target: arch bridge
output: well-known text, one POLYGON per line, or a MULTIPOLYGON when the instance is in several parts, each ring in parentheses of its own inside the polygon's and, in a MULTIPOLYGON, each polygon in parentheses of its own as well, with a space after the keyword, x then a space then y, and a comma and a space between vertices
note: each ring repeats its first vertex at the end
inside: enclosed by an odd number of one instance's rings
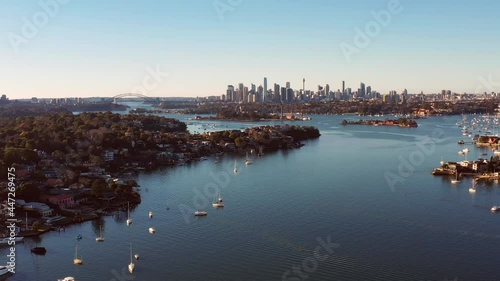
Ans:
POLYGON ((149 97, 145 95, 138 93, 122 93, 124 94, 119 94, 114 96, 113 99, 113 103, 115 103, 116 104, 120 98, 128 98, 126 97, 140 98, 144 100, 146 102, 155 102, 159 101, 159 98, 155 98, 149 97))

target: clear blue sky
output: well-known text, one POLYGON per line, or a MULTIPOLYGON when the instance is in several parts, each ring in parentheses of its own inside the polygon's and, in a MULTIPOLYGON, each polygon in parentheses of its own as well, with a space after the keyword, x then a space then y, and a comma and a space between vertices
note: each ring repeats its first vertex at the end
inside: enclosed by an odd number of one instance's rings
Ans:
POLYGON ((168 0, 161 1, 89 0, 70 0, 65 4, 59 4, 56 12, 49 16, 38 2, 54 2, 58 0, 2 0, 0 14, 0 94, 5 94, 10 98, 112 96, 130 91, 138 86, 149 86, 145 93, 150 96, 203 96, 224 94, 228 84, 262 85, 263 77, 268 77, 268 89, 275 83, 283 85, 289 80, 293 88, 302 88, 302 78, 306 78, 306 88, 317 89, 317 85, 329 84, 331 89, 340 89, 342 80, 346 80, 346 85, 356 89, 361 81, 384 94, 391 90, 431 93, 446 89, 458 92, 472 92, 481 85, 479 77, 493 75, 494 81, 500 81, 500 1, 488 0, 465 1, 399 0, 402 11, 391 15, 391 20, 363 46, 347 60, 340 47, 343 42, 355 47, 356 27, 362 30, 374 20, 372 11, 388 10, 389 0, 168 0), (147 67, 170 73, 157 78, 158 83, 143 83, 144 78, 149 81, 147 67), (26 33, 24 18, 33 23, 33 17, 39 21, 35 34, 26 33), (218 3, 221 9, 230 8, 219 14, 215 7, 218 3), (45 16, 49 22, 39 27, 45 16))

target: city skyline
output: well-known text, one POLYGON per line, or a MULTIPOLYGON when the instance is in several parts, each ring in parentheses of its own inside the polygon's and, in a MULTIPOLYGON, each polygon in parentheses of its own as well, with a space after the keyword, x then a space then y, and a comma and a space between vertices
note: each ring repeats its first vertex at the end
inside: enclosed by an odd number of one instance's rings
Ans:
POLYGON ((306 78, 306 89, 314 90, 319 85, 329 85, 331 91, 349 87, 357 89, 361 81, 368 81, 370 86, 382 94, 407 89, 409 93, 437 93, 444 89, 450 89, 455 92, 480 93, 500 90, 499 58, 495 52, 500 40, 494 35, 500 26, 496 11, 500 3, 485 1, 456 1, 452 4, 427 1, 358 1, 354 3, 321 0, 313 1, 290 0, 262 1, 195 0, 188 3, 177 1, 153 1, 145 2, 44 0, 3 3, 0 31, 4 39, 0 45, 0 57, 4 63, 0 71, 0 94, 5 94, 11 99, 112 96, 128 92, 140 92, 149 96, 172 97, 220 96, 225 93, 228 85, 237 82, 264 86, 263 77, 267 77, 267 89, 273 89, 274 82, 284 86, 289 81, 292 89, 302 89, 302 79, 306 78))

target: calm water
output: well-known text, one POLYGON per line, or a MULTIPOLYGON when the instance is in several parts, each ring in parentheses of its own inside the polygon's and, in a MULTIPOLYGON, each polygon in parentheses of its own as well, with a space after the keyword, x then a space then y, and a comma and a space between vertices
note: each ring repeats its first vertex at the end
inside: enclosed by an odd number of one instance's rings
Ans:
MULTIPOLYGON (((419 121, 419 128, 400 128, 338 125, 347 116, 313 116, 313 120, 294 124, 313 125, 320 128, 322 136, 299 149, 267 154, 259 158, 254 155, 254 165, 244 166, 244 156, 224 155, 216 165, 212 159, 190 165, 171 168, 139 175, 137 179, 141 187, 142 204, 131 211, 132 226, 126 227, 126 211, 95 221, 69 227, 63 233, 51 232, 17 246, 17 273, 7 280, 54 280, 72 275, 79 280, 379 280, 500 280, 499 262, 500 215, 489 212, 492 206, 500 203, 500 190, 498 186, 480 186, 473 197, 468 191, 472 181, 465 179, 455 186, 448 179, 432 176, 431 171, 442 160, 455 162, 464 158, 458 154, 457 140, 464 138, 455 124, 461 117, 435 117, 419 121), (132 276, 125 270, 130 261, 129 242, 140 257, 132 276), (210 205, 218 186, 226 203, 224 210, 216 210, 210 205), (319 249, 320 260, 315 252, 320 240, 328 241, 339 245, 329 253, 323 248, 319 249), (31 255, 29 249, 36 245, 47 247, 48 253, 44 256, 31 255), (84 261, 84 266, 75 266, 72 261, 76 244, 84 261), (196 209, 208 210, 208 217, 196 219, 191 214, 196 209), (384 176, 389 173, 400 178, 392 188, 384 176), (102 222, 105 242, 95 243, 102 222), (283 274, 294 266, 302 272, 291 274, 282 279, 283 274), (408 161, 413 171, 409 174, 406 167, 399 173, 398 168, 408 161), (446 136, 426 140, 436 130, 446 136), (150 226, 157 228, 154 235, 147 233, 150 226), (239 173, 232 173, 236 161, 239 173), (75 237, 82 233, 83 239, 78 242, 75 237), (148 211, 154 212, 153 219, 148 218, 148 211), (417 145, 426 143, 426 151, 417 145)), ((217 124, 216 129, 238 128, 254 125, 235 122, 205 122, 191 121, 190 131, 202 131, 215 129, 201 124, 217 124)), ((469 159, 477 159, 484 151, 470 145, 469 159)), ((5 257, 7 250, 2 247, 0 254, 5 257)), ((182 120, 189 116, 174 116, 182 120)))

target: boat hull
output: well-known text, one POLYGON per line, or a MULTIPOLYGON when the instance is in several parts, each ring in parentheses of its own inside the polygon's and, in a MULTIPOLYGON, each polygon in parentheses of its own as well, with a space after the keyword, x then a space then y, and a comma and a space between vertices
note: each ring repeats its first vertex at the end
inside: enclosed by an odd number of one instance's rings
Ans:
POLYGON ((44 247, 36 247, 32 249, 31 248, 31 252, 35 254, 41 255, 45 255, 47 251, 44 247))

